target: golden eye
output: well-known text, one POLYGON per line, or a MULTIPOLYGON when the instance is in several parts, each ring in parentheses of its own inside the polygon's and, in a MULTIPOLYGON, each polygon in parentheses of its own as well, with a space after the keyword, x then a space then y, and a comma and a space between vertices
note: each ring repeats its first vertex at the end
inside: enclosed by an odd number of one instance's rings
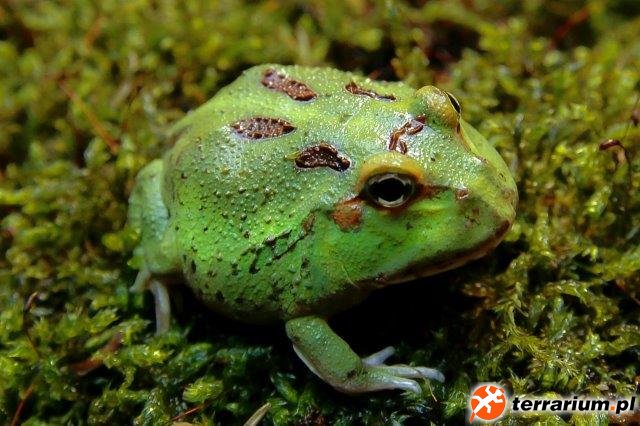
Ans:
POLYGON ((406 203, 415 192, 416 183, 412 176, 395 173, 384 173, 375 175, 368 179, 364 187, 364 193, 369 200, 385 208, 393 208, 398 207, 406 203))

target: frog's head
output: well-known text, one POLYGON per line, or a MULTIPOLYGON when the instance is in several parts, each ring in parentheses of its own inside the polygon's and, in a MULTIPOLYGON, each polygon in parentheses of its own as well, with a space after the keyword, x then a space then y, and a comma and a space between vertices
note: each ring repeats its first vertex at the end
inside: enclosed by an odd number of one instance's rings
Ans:
POLYGON ((416 91, 411 97, 398 101, 395 107, 405 114, 406 122, 389 130, 387 149, 371 153, 353 167, 356 177, 352 194, 336 205, 331 216, 335 224, 326 241, 331 247, 325 247, 347 276, 352 282, 375 282, 381 285, 404 281, 450 269, 486 254, 500 242, 514 221, 517 198, 516 186, 507 166, 495 149, 470 125, 460 118, 460 105, 452 95, 432 86, 426 86, 416 91))

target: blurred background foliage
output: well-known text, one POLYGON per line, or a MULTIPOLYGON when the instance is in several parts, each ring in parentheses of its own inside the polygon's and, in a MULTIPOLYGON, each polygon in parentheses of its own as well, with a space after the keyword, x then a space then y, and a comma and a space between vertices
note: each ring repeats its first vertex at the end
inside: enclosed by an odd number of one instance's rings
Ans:
MULTIPOLYGON (((241 424, 266 401, 272 404, 263 424, 459 424, 464 420, 469 387, 479 381, 500 381, 515 393, 625 395, 636 393, 640 382, 640 159, 640 2, 634 0, 552 1, 536 0, 346 1, 40 0, 0 0, 0 254, 0 419, 8 424, 163 424, 241 424), (266 62, 328 65, 381 79, 404 80, 412 85, 437 84, 460 98, 464 116, 496 146, 512 169, 520 190, 519 216, 506 241, 490 256, 460 269, 418 283, 381 290, 359 306, 333 319, 334 326, 362 355, 392 344, 399 348, 399 359, 440 368, 448 378, 445 384, 425 383, 423 397, 393 392, 351 397, 338 394, 315 378, 295 357, 281 328, 239 325, 206 311, 185 288, 174 288, 175 316, 171 333, 155 337, 151 297, 128 292, 136 271, 127 265, 137 238, 125 226, 127 199, 137 170, 170 147, 164 133, 171 123, 209 98, 248 66, 266 62)), ((506 418, 504 424, 597 424, 634 422, 632 417, 535 416, 506 418)))

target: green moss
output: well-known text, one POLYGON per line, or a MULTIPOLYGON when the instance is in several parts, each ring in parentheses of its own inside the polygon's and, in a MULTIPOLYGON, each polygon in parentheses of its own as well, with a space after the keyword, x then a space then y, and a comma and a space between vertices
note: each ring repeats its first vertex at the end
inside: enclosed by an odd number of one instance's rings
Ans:
MULTIPOLYGON (((319 424, 460 423, 464 417, 469 387, 477 381, 502 380, 517 393, 620 395, 635 393, 640 364, 640 162, 640 127, 630 119, 640 97, 640 10, 635 1, 506 1, 434 1, 424 2, 350 1, 290 2, 104 1, 90 5, 82 0, 40 2, 4 1, 0 7, 0 250, 0 363, 0 420, 17 416, 27 424, 165 424, 173 419, 200 424, 241 423, 266 402, 271 404, 265 424, 319 424), (175 289, 176 317, 171 333, 156 338, 150 298, 128 292, 136 273, 129 261, 137 238, 125 226, 127 199, 136 171, 169 147, 164 131, 187 110, 197 107, 248 66, 264 62, 327 64, 415 84, 437 83, 460 98, 466 118, 496 145, 513 170, 521 195, 517 223, 494 255, 455 271, 414 284, 384 290, 334 321, 336 328, 363 354, 393 343, 399 347, 399 358, 443 369, 447 384, 426 384, 423 398, 395 392, 346 398, 321 383, 296 359, 281 329, 241 326, 207 312, 186 290, 175 289), (598 149, 601 141, 618 138, 626 149, 598 149), (381 310, 398 313, 391 318, 379 316, 381 310)), ((504 423, 594 424, 608 422, 606 418, 513 417, 504 423)))

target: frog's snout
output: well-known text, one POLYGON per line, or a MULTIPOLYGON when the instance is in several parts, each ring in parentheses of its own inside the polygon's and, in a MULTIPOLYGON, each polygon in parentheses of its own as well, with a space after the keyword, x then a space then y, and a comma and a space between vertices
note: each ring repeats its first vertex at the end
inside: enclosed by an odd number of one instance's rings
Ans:
POLYGON ((493 229, 493 236, 499 243, 514 222, 516 215, 516 208, 518 201, 518 193, 514 182, 511 176, 498 173, 489 165, 485 165, 486 170, 477 177, 468 188, 456 191, 456 198, 465 205, 466 214, 473 221, 483 222, 488 228, 493 229), (478 218, 478 211, 487 213, 478 218))

